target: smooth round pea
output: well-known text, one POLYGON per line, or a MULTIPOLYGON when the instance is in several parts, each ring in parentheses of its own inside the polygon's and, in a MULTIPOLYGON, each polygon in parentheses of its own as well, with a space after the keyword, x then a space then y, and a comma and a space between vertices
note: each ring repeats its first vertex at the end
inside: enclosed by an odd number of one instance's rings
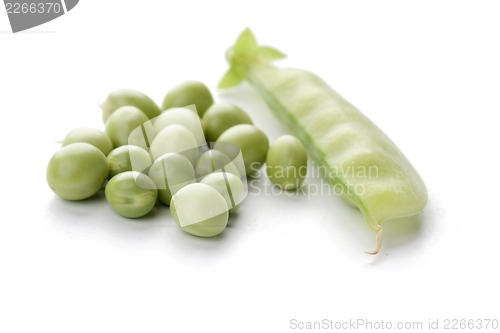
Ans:
POLYGON ((254 125, 246 124, 241 124, 232 127, 223 132, 219 137, 215 146, 215 148, 224 151, 223 147, 218 145, 219 142, 226 142, 235 144, 240 147, 244 162, 247 177, 248 176, 255 175, 260 169, 265 161, 269 147, 269 141, 265 133, 254 125))
POLYGON ((137 107, 129 106, 123 106, 113 112, 106 122, 106 127, 105 132, 110 138, 115 148, 120 146, 127 145, 128 143, 129 136, 134 129, 148 121, 148 117, 139 109, 137 107))
POLYGON ((286 190, 294 190, 301 187, 307 173, 307 161, 308 161, 306 148, 304 146, 296 137, 289 135, 284 135, 276 140, 271 146, 268 152, 266 162, 266 171, 269 178, 273 184, 277 185, 286 190))
POLYGON ((200 119, 196 111, 190 109, 185 107, 181 108, 171 108, 166 110, 159 116, 154 120, 154 128, 156 133, 158 133, 165 128, 170 125, 176 124, 181 125, 185 127, 192 133, 195 138, 199 147, 205 145, 205 138, 201 124, 200 119))
POLYGON ((136 107, 142 111, 149 119, 153 119, 161 114, 161 110, 158 106, 151 98, 139 91, 130 89, 120 89, 112 92, 108 95, 105 101, 101 105, 103 112, 103 118, 104 124, 112 113, 122 106, 132 106, 136 107))
POLYGON ((95 128, 83 127, 82 128, 78 128, 71 131, 67 134, 62 143, 62 146, 66 146, 70 144, 79 142, 86 143, 90 144, 96 147, 102 151, 104 155, 108 155, 111 151, 113 149, 113 145, 109 137, 103 132, 95 128))
POLYGON ((218 235, 223 232, 227 225, 229 215, 226 201, 220 193, 212 187, 206 184, 198 183, 194 183, 186 186, 179 190, 172 198, 170 205, 170 210, 175 222, 183 231, 196 236, 203 237, 212 237, 218 235))
POLYGON ((148 174, 155 183, 157 188, 158 188, 160 201, 166 205, 169 205, 173 195, 183 187, 196 181, 195 171, 194 170, 191 162, 183 155, 176 153, 168 153, 161 156, 154 162, 149 170, 148 174))
POLYGON ((154 139, 156 135, 156 131, 154 129, 153 124, 153 120, 149 120, 137 127, 132 131, 128 137, 128 144, 138 146, 148 151, 151 143, 154 139))
POLYGON ((202 120, 202 124, 207 142, 215 142, 220 135, 226 130, 236 125, 243 124, 254 124, 248 114, 236 105, 224 103, 216 103, 209 107, 203 116, 202 120))
POLYGON ((150 212, 154 206, 158 195, 154 182, 146 175, 142 173, 134 171, 127 171, 114 176, 107 184, 105 190, 105 195, 109 204, 114 211, 123 216, 129 218, 138 218, 144 216, 150 212))
POLYGON ((201 118, 209 106, 213 104, 213 98, 211 93, 207 86, 201 82, 197 81, 188 81, 181 83, 170 90, 166 95, 162 104, 162 109, 165 110, 174 107, 183 107, 195 104, 199 117, 201 118))
POLYGON ((223 171, 232 173, 239 177, 240 173, 237 168, 227 155, 218 150, 212 149, 203 153, 199 158, 196 164, 195 171, 197 177, 203 177, 213 172, 219 171, 223 171))
POLYGON ((224 198, 228 206, 230 215, 235 213, 239 208, 241 203, 244 199, 246 194, 245 189, 243 183, 239 177, 231 173, 225 172, 215 172, 208 175, 202 179, 201 183, 209 185, 218 191, 224 198))
POLYGON ((111 178, 120 173, 128 171, 136 171, 143 172, 150 167, 152 163, 151 158, 148 152, 142 148, 134 145, 125 145, 117 148, 110 152, 107 157, 109 165, 110 171, 108 178, 111 178))
POLYGON ((48 164, 46 174, 46 178, 49 186, 55 194, 66 200, 82 200, 90 197, 97 193, 102 187, 107 178, 109 170, 106 156, 96 147, 87 143, 73 143, 63 147, 53 155, 48 164))
POLYGON ((151 144, 150 151, 154 160, 167 153, 181 153, 189 159, 194 166, 198 158, 198 146, 196 140, 191 132, 182 125, 174 124, 166 127, 158 133, 151 144))

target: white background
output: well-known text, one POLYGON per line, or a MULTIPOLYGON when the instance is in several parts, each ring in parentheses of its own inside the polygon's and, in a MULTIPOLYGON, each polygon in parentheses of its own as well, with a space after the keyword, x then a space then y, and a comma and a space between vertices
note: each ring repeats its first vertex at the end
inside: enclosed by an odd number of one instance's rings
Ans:
POLYGON ((365 319, 377 322, 422 321, 425 328, 429 319, 500 319, 499 260, 499 164, 500 58, 500 1, 488 1, 96 1, 82 0, 72 11, 58 19, 20 34, 11 34, 6 13, 0 13, 1 210, 0 251, 0 332, 295 332, 289 320, 307 321, 365 319), (238 102, 273 140, 286 132, 248 85, 223 95, 215 87, 226 68, 224 52, 247 25, 252 28, 260 42, 277 47, 289 56, 280 65, 309 69, 319 75, 381 127, 407 155, 428 185, 429 202, 425 211, 415 218, 385 223, 384 249, 377 257, 364 254, 374 246, 374 236, 359 213, 332 196, 250 196, 221 238, 199 239, 183 233, 174 224, 166 207, 158 207, 152 217, 138 221, 121 218, 112 212, 102 196, 83 202, 63 202, 50 191, 45 180, 45 166, 66 132, 81 125, 103 128, 99 104, 113 88, 140 89, 160 103, 167 90, 185 79, 200 79, 212 89, 216 99, 238 102))

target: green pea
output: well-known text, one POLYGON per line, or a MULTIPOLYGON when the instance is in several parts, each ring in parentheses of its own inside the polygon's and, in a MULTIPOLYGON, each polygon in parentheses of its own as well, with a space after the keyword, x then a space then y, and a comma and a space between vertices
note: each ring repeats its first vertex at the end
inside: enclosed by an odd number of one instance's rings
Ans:
POLYGON ((55 194, 66 200, 82 200, 90 197, 97 193, 102 187, 109 173, 108 163, 105 155, 96 147, 87 143, 73 143, 63 147, 53 155, 48 164, 46 178, 49 186, 55 194))
POLYGON ((247 124, 241 124, 232 127, 223 132, 217 140, 215 148, 224 151, 222 147, 217 144, 220 142, 226 142, 235 144, 240 147, 244 162, 247 177, 249 176, 255 175, 260 169, 265 161, 269 146, 268 138, 264 132, 253 125, 247 124))
POLYGON ((213 149, 205 152, 201 155, 196 164, 195 172, 197 177, 203 177, 213 172, 219 171, 223 171, 233 173, 239 177, 240 173, 238 169, 235 164, 231 162, 230 158, 225 154, 218 150, 213 149))
POLYGON ((194 183, 186 186, 179 190, 172 198, 170 205, 170 210, 175 222, 183 231, 196 236, 203 237, 212 237, 218 235, 223 232, 227 225, 229 216, 227 203, 223 196, 212 187, 206 184, 198 183, 194 183))
POLYGON ((145 174, 135 171, 127 171, 114 176, 107 184, 105 190, 105 195, 108 202, 114 211, 123 216, 129 218, 138 218, 146 215, 153 209, 158 195, 154 182, 145 174))
POLYGON ((209 106, 213 104, 213 98, 211 93, 207 86, 201 82, 197 81, 186 81, 172 88, 166 95, 163 101, 162 108, 165 110, 174 107, 183 107, 195 104, 197 112, 201 118, 209 106))
POLYGON ((169 205, 172 197, 175 193, 185 186, 194 182, 196 179, 195 173, 191 162, 183 155, 176 153, 168 153, 163 155, 154 162, 151 167, 148 174, 155 183, 159 191, 159 200, 166 205, 169 205))
POLYGON ((128 171, 134 171, 143 172, 150 167, 152 163, 151 158, 148 152, 142 148, 134 145, 125 145, 117 148, 110 152, 110 153, 107 157, 109 165, 110 171, 108 178, 111 178, 120 173, 128 171))
POLYGON ((207 142, 215 142, 220 135, 226 130, 233 126, 241 124, 253 124, 251 118, 242 109, 235 105, 223 103, 216 103, 209 107, 203 116, 202 120, 202 124, 207 142))
POLYGON ((82 128, 78 128, 71 131, 67 134, 62 143, 62 146, 66 146, 72 143, 82 142, 90 144, 96 147, 102 151, 104 155, 108 155, 111 151, 113 149, 113 145, 109 137, 103 132, 94 128, 90 128, 84 127, 82 128))
POLYGON ((148 117, 138 108, 131 106, 123 106, 116 110, 108 119, 106 123, 106 133, 110 138, 115 148, 120 146, 127 145, 128 143, 129 136, 133 130, 148 121, 148 117))
POLYGON ((194 166, 198 158, 198 146, 192 133, 182 125, 174 124, 166 127, 158 133, 151 144, 150 151, 154 160, 167 153, 181 153, 189 159, 194 166))
POLYGON ((294 190, 301 187, 307 173, 307 152, 304 146, 296 137, 289 135, 284 135, 276 140, 271 146, 268 152, 266 162, 266 171, 271 182, 286 190, 294 190))
POLYGON ((154 129, 153 124, 153 120, 149 120, 137 127, 132 131, 128 137, 128 144, 138 146, 142 148, 147 151, 149 151, 150 146, 156 135, 156 131, 154 129))
POLYGON ((218 191, 224 198, 229 208, 229 215, 234 214, 239 208, 241 203, 244 199, 246 195, 246 190, 243 183, 239 177, 231 173, 225 172, 215 172, 208 175, 202 179, 201 183, 209 185, 218 191))
POLYGON ((167 126, 175 124, 181 125, 185 127, 192 133, 195 138, 199 147, 205 145, 205 138, 201 124, 200 119, 196 111, 190 109, 185 107, 181 108, 171 108, 164 111, 161 115, 154 119, 154 128, 156 133, 158 133, 167 126))
POLYGON ((157 104, 149 97, 141 92, 135 90, 127 89, 119 89, 121 90, 116 90, 110 93, 102 104, 103 114, 103 119, 105 123, 111 114, 119 108, 123 106, 133 106, 139 108, 149 119, 153 119, 161 114, 161 111, 157 104))

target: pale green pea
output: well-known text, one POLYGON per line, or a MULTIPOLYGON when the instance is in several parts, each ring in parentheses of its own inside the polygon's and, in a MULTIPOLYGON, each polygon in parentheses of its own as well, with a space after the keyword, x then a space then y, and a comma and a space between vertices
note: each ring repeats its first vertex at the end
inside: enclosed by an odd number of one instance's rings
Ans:
POLYGON ((239 177, 240 173, 236 165, 232 162, 228 156, 219 150, 212 149, 203 153, 199 158, 196 164, 195 172, 197 177, 203 177, 213 172, 218 171, 223 171, 233 173, 239 177))
POLYGON ((284 135, 277 139, 271 146, 268 152, 266 162, 266 171, 268 176, 272 183, 286 190, 294 190, 301 187, 307 173, 307 160, 308 162, 307 152, 304 146, 296 137, 289 135, 284 135))
POLYGON ((83 127, 72 130, 68 133, 62 142, 62 146, 66 146, 70 144, 79 142, 86 143, 90 144, 96 147, 102 151, 104 155, 108 155, 111 151, 113 149, 113 145, 110 138, 107 135, 107 134, 95 128, 83 127))
POLYGON ((107 184, 105 190, 105 194, 107 201, 115 212, 127 218, 138 218, 146 215, 154 208, 158 194, 154 182, 145 174, 135 171, 127 171, 114 176, 107 184))
POLYGON ((163 101, 162 108, 164 110, 174 107, 182 107, 189 106, 194 104, 198 114, 201 118, 209 106, 213 104, 213 98, 211 93, 207 86, 201 82, 197 81, 188 81, 181 83, 170 90, 166 95, 163 101))
POLYGON ((134 129, 130 134, 128 138, 128 144, 138 146, 142 148, 147 151, 149 151, 150 146, 156 135, 156 131, 154 129, 153 124, 153 120, 149 120, 134 129))
POLYGON ((215 148, 224 152, 224 149, 217 144, 220 142, 232 143, 240 147, 243 158, 247 176, 255 175, 260 169, 265 161, 269 147, 269 142, 265 133, 254 125, 246 124, 241 124, 232 127, 223 132, 217 140, 215 148))
POLYGON ((197 142, 198 146, 202 146, 206 143, 200 119, 196 111, 190 109, 186 107, 180 108, 171 108, 164 111, 161 115, 154 119, 154 128, 156 133, 158 133, 163 129, 170 125, 176 124, 181 125, 185 127, 192 133, 195 138, 197 142))
POLYGON ((96 147, 87 143, 73 143, 63 147, 53 155, 48 164, 46 174, 47 183, 54 193, 66 200, 81 200, 89 198, 98 192, 102 187, 109 173, 108 162, 105 155, 96 147))
POLYGON ((141 92, 135 90, 129 89, 120 89, 112 92, 108 95, 105 101, 101 105, 103 112, 103 119, 105 123, 111 114, 119 108, 123 106, 133 106, 139 108, 149 119, 153 119, 161 114, 161 111, 157 104, 149 97, 141 92))
POLYGON ((243 183, 239 177, 231 173, 225 172, 215 172, 208 175, 201 180, 201 183, 209 185, 218 191, 224 198, 229 208, 229 215, 234 214, 239 208, 246 195, 245 187, 244 187, 243 183))
POLYGON ((110 152, 110 153, 107 157, 109 165, 110 171, 108 178, 111 178, 120 173, 127 171, 136 171, 143 172, 149 168, 152 163, 151 158, 148 152, 142 148, 134 145, 125 145, 117 148, 110 152))
POLYGON ((151 144, 150 151, 154 160, 167 153, 180 153, 187 157, 194 166, 198 158, 198 146, 196 140, 191 132, 182 125, 174 124, 166 127, 158 133, 151 144))
POLYGON ((229 216, 228 207, 224 198, 217 190, 206 184, 198 183, 194 183, 186 186, 179 190, 172 198, 170 205, 170 210, 175 222, 183 231, 196 236, 203 237, 212 237, 218 235, 223 232, 227 225, 229 216))
POLYGON ((115 148, 121 146, 128 144, 129 136, 133 130, 148 121, 148 117, 138 108, 131 106, 125 106, 121 107, 111 114, 106 123, 106 133, 110 138, 115 148))
POLYGON ((154 162, 149 170, 148 174, 155 183, 157 189, 158 187, 160 201, 166 205, 169 205, 173 195, 183 187, 196 181, 195 173, 191 162, 184 156, 177 153, 168 153, 161 156, 154 162))
POLYGON ((216 103, 209 107, 203 116, 202 120, 202 124, 207 142, 215 142, 220 135, 226 130, 236 125, 243 124, 253 124, 251 118, 239 107, 235 105, 226 103, 216 103))

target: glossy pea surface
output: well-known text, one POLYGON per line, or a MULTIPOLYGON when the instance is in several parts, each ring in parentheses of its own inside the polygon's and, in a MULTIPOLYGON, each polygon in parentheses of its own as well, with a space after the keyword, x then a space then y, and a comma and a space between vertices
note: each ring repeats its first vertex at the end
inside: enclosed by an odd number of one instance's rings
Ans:
POLYGON ((202 124, 207 142, 215 142, 220 135, 226 130, 236 125, 243 124, 253 124, 251 119, 246 112, 239 107, 235 105, 227 103, 216 103, 210 106, 203 116, 202 120, 202 124))
POLYGON ((173 196, 170 205, 170 210, 175 222, 183 231, 196 236, 203 237, 212 237, 218 235, 224 231, 227 225, 229 216, 227 202, 218 191, 209 185, 200 183, 193 183, 182 188, 173 196))
POLYGON ((152 165, 148 174, 155 183, 157 188, 158 188, 160 201, 166 205, 169 205, 173 195, 182 188, 187 185, 195 182, 196 180, 195 172, 192 163, 184 156, 177 153, 168 153, 158 158, 152 165))
POLYGON ((222 142, 232 143, 240 147, 243 158, 247 177, 256 174, 260 169, 265 161, 269 147, 269 141, 265 133, 254 125, 246 124, 242 124, 231 127, 221 134, 216 143, 215 148, 224 151, 217 143, 222 142))
POLYGON ((112 92, 107 96, 106 100, 102 103, 103 115, 103 120, 105 123, 112 113, 122 106, 132 106, 136 107, 142 111, 149 119, 153 119, 161 114, 161 111, 157 104, 149 97, 143 93, 139 91, 130 89, 120 89, 112 92))
POLYGON ((106 127, 105 132, 110 138, 115 148, 120 146, 127 145, 128 143, 129 136, 134 129, 148 121, 148 117, 138 108, 131 106, 123 106, 111 114, 106 123, 106 127))
POLYGON ((173 124, 166 127, 158 133, 151 144, 150 151, 154 160, 167 153, 180 153, 187 157, 194 166, 198 158, 198 145, 194 136, 186 127, 177 124, 173 124))
POLYGON ((208 175, 201 180, 201 183, 206 184, 212 187, 218 191, 225 199, 229 209, 229 214, 234 214, 239 209, 240 205, 245 197, 246 193, 243 183, 239 177, 231 173, 227 172, 215 172, 208 175))
POLYGON ((107 184, 105 190, 106 200, 115 212, 125 217, 132 218, 138 218, 144 216, 150 212, 154 206, 157 198, 157 191, 154 182, 146 175, 142 173, 134 171, 127 171, 114 176, 107 184))
POLYGON ((108 135, 100 130, 95 128, 86 127, 82 127, 73 130, 68 133, 62 142, 62 146, 66 146, 72 143, 78 143, 78 142, 91 144, 96 147, 102 151, 104 155, 108 155, 113 148, 112 142, 108 135))
POLYGON ((109 165, 110 171, 108 178, 111 178, 120 173, 128 171, 135 171, 144 172, 150 167, 152 163, 151 158, 148 152, 142 148, 134 145, 125 145, 117 148, 110 152, 107 157, 109 165))
POLYGON ((98 192, 102 187, 108 175, 109 170, 106 156, 96 147, 87 143, 74 143, 63 147, 53 155, 48 164, 46 174, 46 179, 49 186, 55 194, 66 200, 81 200, 89 198, 98 192))
POLYGON ((271 182, 286 190, 294 190, 301 187, 307 173, 307 160, 308 162, 307 152, 304 146, 296 137, 289 135, 284 135, 276 140, 271 146, 268 152, 266 162, 266 172, 271 182))
POLYGON ((213 98, 211 93, 207 86, 201 82, 192 80, 194 81, 188 81, 181 83, 170 90, 163 99, 162 108, 164 110, 174 107, 182 107, 189 106, 194 104, 198 114, 201 118, 209 106, 213 104, 213 98))

